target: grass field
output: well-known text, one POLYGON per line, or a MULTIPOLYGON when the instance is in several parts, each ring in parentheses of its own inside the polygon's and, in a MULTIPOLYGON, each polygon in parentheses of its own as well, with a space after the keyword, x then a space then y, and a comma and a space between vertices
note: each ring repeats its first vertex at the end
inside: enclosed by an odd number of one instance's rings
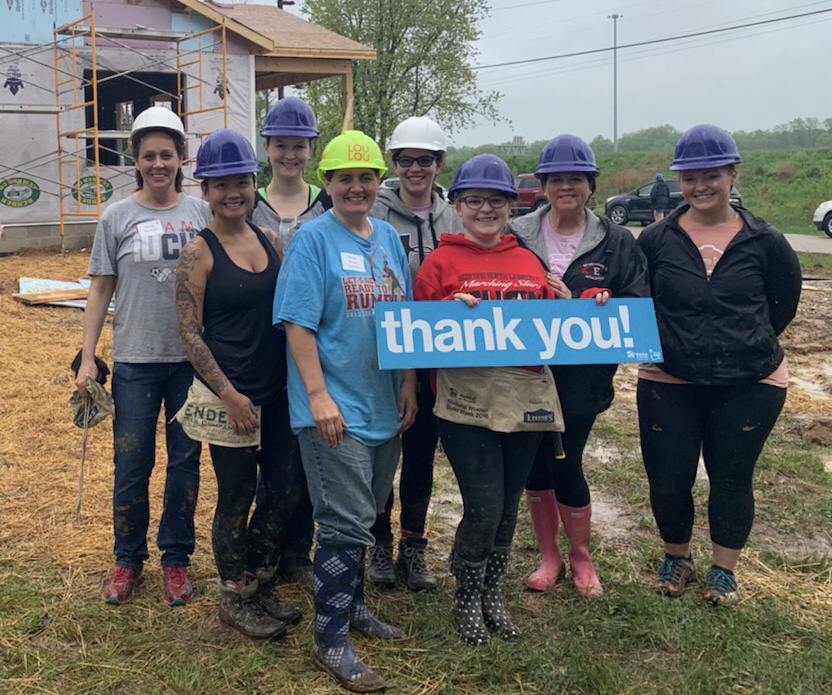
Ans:
MULTIPOLYGON (((757 523, 737 572, 744 601, 736 607, 713 609, 700 598, 698 586, 676 601, 652 594, 647 587, 661 555, 640 460, 630 372, 622 369, 616 402, 598 421, 585 464, 596 505, 593 555, 607 594, 596 602, 580 599, 568 582, 543 595, 525 591, 525 578, 537 565, 537 551, 523 503, 507 586, 508 606, 526 633, 520 642, 466 648, 455 635, 450 614, 453 584, 445 565, 458 507, 453 476, 444 457, 438 457, 430 529, 429 562, 439 575, 441 587, 434 593, 370 590, 369 602, 379 616, 407 630, 408 641, 386 644, 355 637, 356 650, 388 680, 390 693, 411 695, 827 695, 832 690, 832 468, 829 448, 804 437, 805 415, 829 412, 830 400, 790 400, 760 460, 756 484, 757 523)), ((311 595, 298 584, 284 587, 284 597, 305 609, 304 620, 281 642, 254 643, 225 628, 217 620, 218 591, 210 548, 210 524, 216 490, 210 466, 205 457, 192 573, 200 596, 191 606, 171 609, 162 603, 158 552, 152 547, 161 496, 161 475, 152 479, 151 559, 134 602, 117 608, 104 604, 97 594, 111 561, 111 431, 108 423, 91 431, 81 520, 74 520, 80 434, 68 421, 68 364, 78 347, 81 313, 70 309, 25 307, 10 300, 14 277, 25 274, 71 280, 83 273, 87 257, 36 255, 0 259, 0 310, 4 315, 0 360, 7 379, 0 407, 0 522, 0 695, 329 695, 343 692, 311 662, 311 595)), ((702 574, 707 568, 706 481, 699 481, 693 551, 702 574)), ((801 256, 807 271, 830 276, 828 257, 801 256)), ((804 357, 832 370, 828 348, 804 357)), ((824 304, 825 292, 809 292, 812 312, 824 304)), ((823 313, 817 331, 830 324, 823 313)), ((109 326, 101 344, 106 356, 109 326)))

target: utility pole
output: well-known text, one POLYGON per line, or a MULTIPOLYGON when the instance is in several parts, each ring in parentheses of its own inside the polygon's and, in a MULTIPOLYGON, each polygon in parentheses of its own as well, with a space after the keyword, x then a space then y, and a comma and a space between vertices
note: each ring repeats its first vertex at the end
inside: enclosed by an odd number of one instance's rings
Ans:
POLYGON ((617 22, 619 18, 623 18, 623 15, 616 13, 606 16, 613 20, 614 32, 613 55, 613 145, 614 152, 618 152, 618 134, 617 97, 617 22))
MULTIPOLYGON (((277 7, 282 10, 285 4, 287 6, 295 4, 294 0, 277 0, 277 7)), ((282 99, 284 96, 284 87, 278 87, 278 99, 282 99)))

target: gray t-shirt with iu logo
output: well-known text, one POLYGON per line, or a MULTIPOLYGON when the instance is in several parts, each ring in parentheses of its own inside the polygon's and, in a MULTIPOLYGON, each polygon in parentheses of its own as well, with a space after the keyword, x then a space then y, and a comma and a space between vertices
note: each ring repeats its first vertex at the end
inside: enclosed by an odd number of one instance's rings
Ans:
POLYGON ((156 208, 141 204, 132 196, 108 206, 103 213, 97 228, 90 259, 88 272, 90 276, 112 275, 116 277, 115 306, 113 322, 113 358, 116 362, 139 363, 171 363, 188 361, 181 347, 177 323, 174 284, 174 272, 183 248, 190 239, 210 222, 211 212, 206 201, 183 194, 177 203, 167 208, 156 208))

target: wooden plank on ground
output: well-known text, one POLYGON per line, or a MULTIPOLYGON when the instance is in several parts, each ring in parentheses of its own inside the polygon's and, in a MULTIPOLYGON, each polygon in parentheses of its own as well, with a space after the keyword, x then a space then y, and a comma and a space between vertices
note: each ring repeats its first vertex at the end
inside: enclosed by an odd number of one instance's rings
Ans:
POLYGON ((80 287, 80 288, 56 290, 50 291, 31 293, 13 293, 12 298, 26 305, 39 305, 57 301, 88 299, 89 287, 80 287))

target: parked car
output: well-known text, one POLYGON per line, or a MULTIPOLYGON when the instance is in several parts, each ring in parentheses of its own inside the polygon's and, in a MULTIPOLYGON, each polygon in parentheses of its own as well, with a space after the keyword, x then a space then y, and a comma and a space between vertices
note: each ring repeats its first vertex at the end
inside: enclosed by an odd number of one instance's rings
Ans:
POLYGON ((832 237, 832 199, 821 203, 814 212, 813 222, 817 229, 825 232, 827 236, 832 237))
POLYGON ((538 179, 534 174, 521 174, 515 177, 514 183, 518 193, 518 198, 512 201, 512 213, 517 215, 525 214, 531 211, 535 210, 548 203, 542 188, 538 179))
MULTIPOLYGON (((605 204, 605 214, 614 224, 625 225, 631 222, 639 222, 643 224, 653 223, 653 215, 651 207, 650 194, 655 181, 651 181, 629 192, 608 198, 605 204)), ((671 202, 671 208, 675 208, 684 201, 677 180, 669 178, 665 180, 670 190, 671 202)), ((735 186, 731 189, 730 198, 731 204, 742 205, 742 196, 735 186)))

